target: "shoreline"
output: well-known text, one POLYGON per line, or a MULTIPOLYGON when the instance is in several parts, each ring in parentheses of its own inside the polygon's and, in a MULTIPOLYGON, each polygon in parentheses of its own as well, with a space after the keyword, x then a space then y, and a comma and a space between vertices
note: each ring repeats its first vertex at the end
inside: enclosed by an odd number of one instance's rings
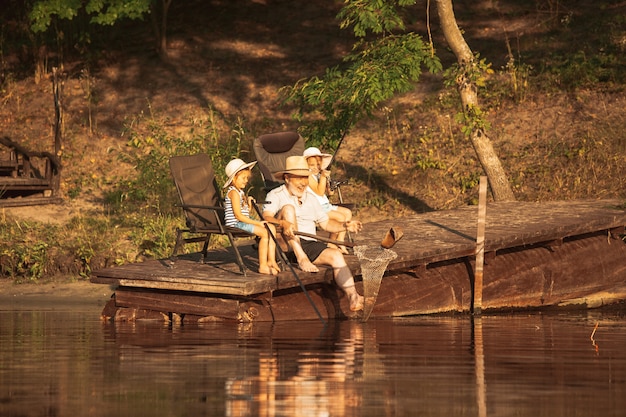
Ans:
POLYGON ((49 310, 55 310, 83 308, 93 309, 99 312, 110 298, 114 290, 111 286, 91 283, 87 281, 69 282, 27 283, 17 284, 9 280, 0 280, 0 311, 49 310))

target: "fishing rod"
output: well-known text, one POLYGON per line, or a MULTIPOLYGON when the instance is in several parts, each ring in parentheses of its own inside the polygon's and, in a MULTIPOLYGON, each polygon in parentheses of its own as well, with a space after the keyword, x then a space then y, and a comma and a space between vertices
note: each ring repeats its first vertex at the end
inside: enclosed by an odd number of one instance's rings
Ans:
MULTIPOLYGON (((315 311, 318 317, 325 326, 327 323, 322 316, 317 307, 310 296, 306 288, 300 279, 292 264, 289 261, 285 253, 280 246, 276 238, 269 227, 267 223, 264 223, 266 230, 270 236, 273 240, 281 258, 283 262, 290 270, 306 297, 309 302, 315 311)), ((263 221, 263 217, 261 212, 256 202, 252 204, 260 219, 263 221)))

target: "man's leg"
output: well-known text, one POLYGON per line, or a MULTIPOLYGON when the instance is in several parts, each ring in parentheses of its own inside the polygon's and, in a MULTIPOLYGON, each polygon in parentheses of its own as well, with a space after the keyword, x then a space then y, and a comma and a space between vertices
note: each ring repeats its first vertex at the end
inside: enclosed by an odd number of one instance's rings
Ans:
POLYGON ((335 281, 340 288, 346 293, 350 301, 350 309, 354 311, 362 310, 364 301, 363 296, 359 295, 355 287, 354 279, 342 253, 338 249, 332 248, 328 248, 323 251, 314 262, 316 265, 328 265, 332 267, 335 281))
MULTIPOLYGON (((319 269, 311 262, 302 248, 300 241, 298 236, 286 236, 282 233, 282 238, 286 241, 294 253, 300 269, 305 272, 319 272, 319 269)), ((295 225, 297 231, 297 223, 295 209, 292 205, 284 205, 276 217, 281 220, 286 220, 295 225)))

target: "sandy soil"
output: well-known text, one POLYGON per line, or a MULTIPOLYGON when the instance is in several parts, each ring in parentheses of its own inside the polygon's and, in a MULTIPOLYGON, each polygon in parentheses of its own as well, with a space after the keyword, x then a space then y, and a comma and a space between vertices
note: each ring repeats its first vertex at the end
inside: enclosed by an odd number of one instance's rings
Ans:
POLYGON ((15 284, 8 280, 0 280, 0 310, 56 310, 75 309, 100 311, 114 292, 110 286, 92 283, 84 281, 76 282, 15 284))

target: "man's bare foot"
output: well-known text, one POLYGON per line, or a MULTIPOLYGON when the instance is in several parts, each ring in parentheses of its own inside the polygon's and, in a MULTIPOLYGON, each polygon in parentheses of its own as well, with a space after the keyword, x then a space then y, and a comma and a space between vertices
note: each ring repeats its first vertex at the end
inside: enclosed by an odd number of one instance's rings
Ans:
POLYGON ((354 312, 358 311, 363 310, 364 306, 364 297, 358 294, 354 294, 349 296, 350 302, 350 310, 354 312))
POLYGON ((311 262, 307 259, 307 260, 298 261, 298 265, 300 269, 304 272, 319 272, 319 269, 311 262))
POLYGON ((275 266, 270 266, 271 274, 274 275, 278 275, 281 271, 280 267, 277 265, 275 266))

